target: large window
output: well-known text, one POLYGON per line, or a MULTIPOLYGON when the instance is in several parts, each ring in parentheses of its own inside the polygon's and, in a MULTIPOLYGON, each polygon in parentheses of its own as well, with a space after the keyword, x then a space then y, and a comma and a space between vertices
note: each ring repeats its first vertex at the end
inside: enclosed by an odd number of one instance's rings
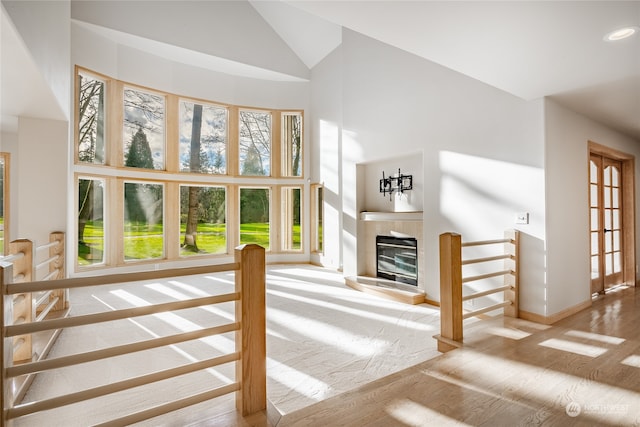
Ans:
POLYGON ((104 81, 89 74, 82 72, 78 74, 78 133, 77 139, 78 141, 78 160, 81 162, 101 164, 105 164, 105 94, 106 86, 104 81))
POLYGON ((124 134, 123 138, 124 150, 124 165, 128 167, 151 169, 164 169, 165 104, 163 96, 131 88, 124 88, 124 118, 123 122, 124 134))
POLYGON ((121 81, 78 67, 76 77, 76 144, 74 169, 77 203, 77 269, 119 266, 132 263, 154 263, 208 257, 232 256, 233 247, 239 244, 255 243, 274 253, 303 252, 304 226, 303 210, 305 189, 303 147, 303 111, 240 107, 203 99, 191 98, 121 81))
POLYGON ((270 249, 270 191, 266 188, 240 188, 240 222, 239 227, 241 244, 254 243, 264 247, 266 249, 270 249))
POLYGON ((294 177, 298 177, 302 176, 302 115, 299 113, 286 113, 282 115, 282 137, 283 159, 283 176, 294 177))
POLYGON ((227 253, 226 214, 226 189, 222 187, 190 186, 182 185, 180 189, 180 255, 186 256, 227 253))
POLYGON ((124 182, 124 256, 126 260, 138 260, 162 258, 164 253, 163 206, 163 186, 159 184, 124 182))
POLYGON ((282 188, 281 203, 282 203, 281 216, 282 221, 281 225, 282 247, 285 250, 298 250, 302 248, 301 207, 301 188, 282 188))
POLYGON ((311 250, 314 252, 323 253, 324 249, 323 219, 324 217, 324 187, 319 184, 313 184, 311 187, 311 201, 312 205, 311 214, 311 250))
POLYGON ((227 135, 228 119, 228 108, 187 101, 180 101, 180 172, 188 172, 218 174, 226 174, 227 135))
POLYGON ((104 205, 104 179, 90 178, 86 178, 80 177, 78 182, 78 263, 81 265, 99 264, 104 262, 105 246, 104 205))
POLYGON ((271 114, 267 112, 262 112, 241 110, 239 113, 240 123, 240 153, 239 157, 240 163, 240 174, 252 176, 270 176, 271 150, 271 114))

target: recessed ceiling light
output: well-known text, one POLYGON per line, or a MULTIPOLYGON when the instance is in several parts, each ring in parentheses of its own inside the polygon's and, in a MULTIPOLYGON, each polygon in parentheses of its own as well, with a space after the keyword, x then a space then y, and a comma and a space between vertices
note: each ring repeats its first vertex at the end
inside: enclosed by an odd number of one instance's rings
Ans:
POLYGON ((640 27, 632 26, 630 27, 626 27, 615 30, 608 33, 604 36, 604 41, 616 41, 624 39, 632 36, 640 31, 640 27))

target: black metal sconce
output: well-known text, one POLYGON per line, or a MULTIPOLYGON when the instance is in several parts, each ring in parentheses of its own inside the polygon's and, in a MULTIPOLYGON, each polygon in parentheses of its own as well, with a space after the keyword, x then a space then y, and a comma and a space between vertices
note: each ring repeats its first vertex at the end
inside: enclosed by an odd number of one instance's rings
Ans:
POLYGON ((384 170, 382 173, 382 178, 379 183, 379 192, 386 196, 388 192, 390 196, 390 200, 394 192, 401 193, 407 190, 412 190, 412 175, 403 175, 399 167, 397 176, 385 177, 384 170))

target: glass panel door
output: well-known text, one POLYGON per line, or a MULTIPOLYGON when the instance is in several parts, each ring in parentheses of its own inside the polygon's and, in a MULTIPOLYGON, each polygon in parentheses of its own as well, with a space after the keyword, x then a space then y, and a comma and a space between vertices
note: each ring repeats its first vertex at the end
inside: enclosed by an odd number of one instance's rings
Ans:
POLYGON ((598 155, 592 154, 590 158, 590 190, 589 194, 590 208, 590 246, 591 268, 591 289, 593 293, 602 293, 608 288, 622 282, 623 278, 622 203, 622 172, 621 162, 598 155))

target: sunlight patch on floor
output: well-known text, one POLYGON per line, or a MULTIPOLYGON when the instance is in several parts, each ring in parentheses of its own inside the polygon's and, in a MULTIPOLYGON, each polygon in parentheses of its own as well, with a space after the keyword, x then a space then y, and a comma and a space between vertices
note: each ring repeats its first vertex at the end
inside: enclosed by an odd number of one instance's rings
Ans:
POLYGON ((487 328, 487 332, 494 335, 515 340, 519 340, 532 335, 530 333, 517 329, 501 327, 491 327, 487 328))
MULTIPOLYGON (((445 376, 449 371, 466 363, 477 363, 482 366, 478 369, 467 368, 469 373, 463 374, 461 370, 457 373, 459 386, 486 393, 490 390, 521 390, 529 400, 534 401, 537 407, 561 405, 562 409, 570 402, 576 402, 586 408, 597 408, 612 403, 606 400, 615 395, 617 402, 624 402, 624 408, 635 408, 640 406, 640 394, 625 388, 592 380, 588 381, 581 377, 566 373, 547 366, 541 367, 523 362, 510 360, 467 349, 464 359, 452 357, 447 364, 439 365, 437 370, 427 369, 424 373, 445 381, 452 381, 452 376, 445 376), (560 384, 563 388, 572 392, 566 396, 567 401, 557 401, 557 388, 560 384), (535 382, 536 387, 527 387, 525 381, 535 382), (509 375, 515 371, 519 375, 509 375), (593 396, 601 396, 600 400, 593 396)), ((624 421, 632 413, 628 411, 590 411, 589 415, 592 426, 599 423, 603 425, 627 425, 624 421)), ((509 397, 502 394, 500 398, 509 397)))
POLYGON ((605 348, 579 343, 572 341, 553 338, 539 343, 539 345, 546 347, 590 357, 597 357, 609 351, 605 348))
MULTIPOLYGON (((185 358, 188 362, 196 362, 202 359, 193 356, 176 345, 169 345, 168 347, 185 358)), ((127 318, 128 321, 148 334, 153 338, 160 338, 161 336, 139 322, 133 318, 127 318)), ((205 370, 207 372, 216 378, 224 382, 229 384, 234 382, 234 380, 222 374, 212 367, 205 370)), ((111 310, 115 311, 117 309, 93 294, 93 298, 100 302, 111 310)), ((149 303, 141 299, 140 300, 149 305, 149 303)), ((201 339, 203 342, 205 339, 201 339)))
POLYGON ((603 335, 595 333, 576 330, 569 330, 564 334, 572 337, 583 338, 608 344, 618 345, 623 343, 626 339, 611 336, 607 335, 603 335))
POLYGON ((633 367, 640 368, 640 356, 638 355, 630 355, 621 361, 622 364, 633 367))
POLYGON ((289 389, 315 401, 319 401, 323 399, 332 391, 332 387, 328 384, 293 367, 279 362, 273 358, 267 357, 267 376, 271 379, 283 385, 289 389))
MULTIPOLYGON (((202 326, 175 314, 174 312, 168 312, 164 313, 157 313, 152 316, 164 322, 169 325, 178 329, 182 332, 189 332, 202 329, 202 326)), ((199 339, 199 341, 205 343, 216 350, 224 354, 235 352, 235 342, 232 340, 220 335, 215 335, 199 339)), ((119 297, 137 307, 146 306, 150 305, 149 302, 124 290, 116 290, 111 293, 119 297)))
POLYGON ((385 412, 401 423, 408 426, 420 426, 425 424, 434 425, 455 423, 455 425, 462 426, 469 425, 449 417, 435 410, 433 410, 409 399, 397 399, 385 407, 385 412))
POLYGON ((267 290, 267 294, 273 295, 291 300, 308 304, 357 316, 362 318, 380 321, 394 325, 401 323, 403 327, 406 327, 421 331, 434 331, 437 329, 432 325, 426 324, 395 317, 378 314, 371 311, 367 311, 353 308, 347 306, 325 301, 310 298, 274 290, 267 290))
POLYGON ((300 316, 279 309, 269 308, 269 321, 279 324, 283 328, 287 328, 312 341, 318 341, 330 346, 337 348, 346 353, 361 358, 369 358, 384 351, 388 344, 386 341, 354 334, 345 329, 330 325, 322 321, 300 316))

